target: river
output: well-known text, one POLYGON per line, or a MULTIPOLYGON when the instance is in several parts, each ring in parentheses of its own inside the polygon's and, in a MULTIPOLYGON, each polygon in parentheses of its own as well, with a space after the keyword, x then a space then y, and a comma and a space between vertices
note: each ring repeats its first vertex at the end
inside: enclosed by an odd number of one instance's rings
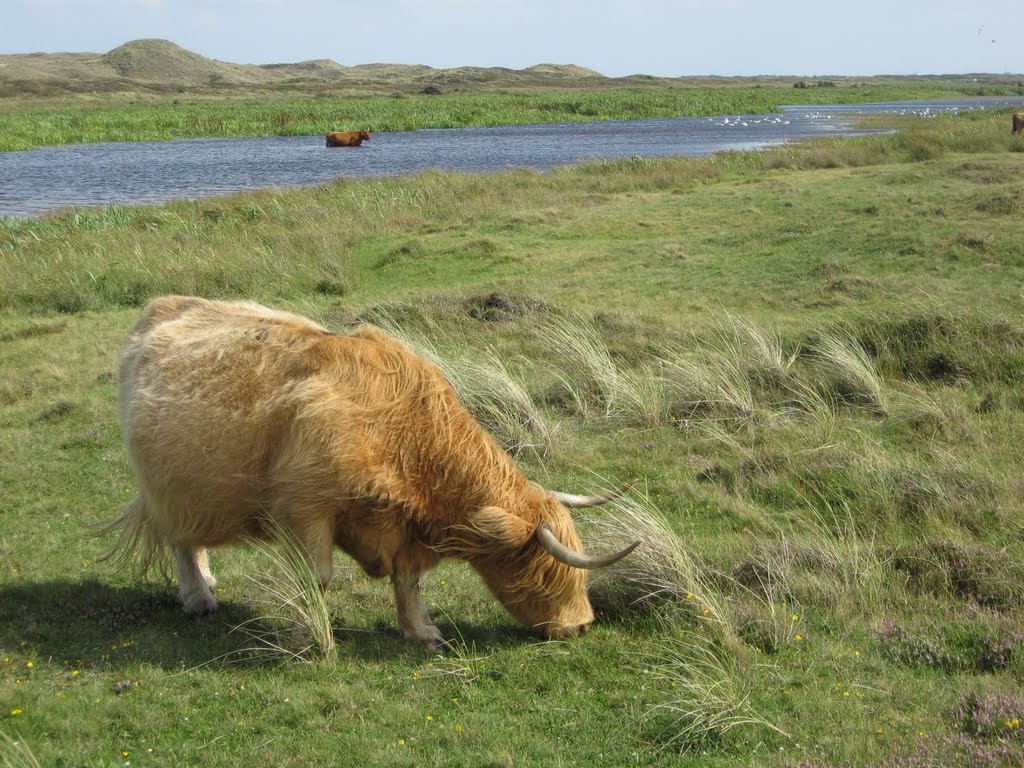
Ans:
POLYGON ((878 132, 856 127, 856 116, 863 114, 915 114, 929 116, 946 112, 1024 104, 1024 97, 978 97, 926 101, 784 107, 782 113, 767 115, 731 115, 708 118, 688 117, 375 133, 361 148, 325 148, 323 136, 234 139, 205 139, 72 145, 0 153, 0 216, 31 217, 73 206, 156 204, 178 198, 196 198, 264 187, 295 187, 322 184, 339 177, 397 176, 434 168, 448 171, 483 172, 522 167, 545 170, 561 165, 626 157, 702 156, 729 150, 752 150, 811 137, 861 135, 878 132))

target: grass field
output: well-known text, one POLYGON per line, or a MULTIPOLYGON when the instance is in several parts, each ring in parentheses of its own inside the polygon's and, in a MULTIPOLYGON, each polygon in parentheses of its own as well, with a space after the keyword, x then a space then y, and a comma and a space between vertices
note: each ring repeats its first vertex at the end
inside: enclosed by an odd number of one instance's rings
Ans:
POLYGON ((1024 236, 1024 139, 1010 136, 1007 112, 904 121, 900 134, 810 143, 702 159, 627 160, 535 173, 344 180, 317 189, 268 191, 150 208, 110 208, 0 223, 0 744, 0 766, 377 765, 1024 766, 1024 525, 1020 447, 1024 442, 1024 236), (627 498, 579 517, 587 548, 603 552, 638 534, 645 544, 619 567, 592 580, 595 629, 569 642, 542 643, 516 626, 465 566, 449 563, 425 579, 426 603, 452 643, 441 655, 417 650, 400 641, 388 586, 365 577, 341 554, 326 604, 332 632, 287 610, 266 577, 278 552, 236 548, 212 553, 222 611, 205 621, 184 618, 167 583, 139 582, 99 558, 113 542, 89 536, 89 526, 111 519, 134 492, 116 423, 115 365, 118 348, 148 297, 170 292, 250 298, 307 314, 340 330, 361 319, 380 323, 438 360, 471 409, 537 482, 571 492, 636 482, 627 498))

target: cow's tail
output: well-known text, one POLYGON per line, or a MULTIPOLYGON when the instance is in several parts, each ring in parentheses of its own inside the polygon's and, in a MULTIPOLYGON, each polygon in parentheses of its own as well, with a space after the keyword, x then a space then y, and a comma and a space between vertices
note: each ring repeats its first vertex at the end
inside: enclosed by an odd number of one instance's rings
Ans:
POLYGON ((99 560, 111 560, 116 564, 122 566, 132 561, 138 552, 137 572, 141 577, 156 567, 163 576, 169 576, 167 552, 162 538, 155 529, 151 517, 151 510, 143 494, 140 493, 127 505, 119 516, 110 522, 97 528, 93 534, 99 536, 117 533, 119 537, 114 544, 99 560))

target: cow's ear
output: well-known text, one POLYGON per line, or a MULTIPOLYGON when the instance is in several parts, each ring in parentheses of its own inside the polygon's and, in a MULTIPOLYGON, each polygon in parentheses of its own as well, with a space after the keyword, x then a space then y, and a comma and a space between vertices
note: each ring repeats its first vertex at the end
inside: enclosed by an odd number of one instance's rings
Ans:
POLYGON ((498 507, 489 506, 480 509, 470 515, 470 526, 482 539, 497 543, 501 545, 518 547, 527 542, 534 535, 534 529, 528 522, 498 507))

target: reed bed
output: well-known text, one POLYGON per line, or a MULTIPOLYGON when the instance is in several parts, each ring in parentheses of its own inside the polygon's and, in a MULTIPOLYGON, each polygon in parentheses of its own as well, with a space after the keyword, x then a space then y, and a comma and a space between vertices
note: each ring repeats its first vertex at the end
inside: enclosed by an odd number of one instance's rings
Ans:
POLYGON ((460 93, 311 98, 300 93, 290 98, 190 100, 186 97, 124 105, 117 102, 35 109, 30 100, 5 110, 0 136, 0 151, 21 150, 46 145, 193 138, 319 135, 331 130, 405 131, 423 129, 662 117, 765 113, 778 111, 780 104, 819 103, 850 103, 958 95, 965 86, 872 86, 822 89, 662 87, 527 91, 506 93, 460 93))

